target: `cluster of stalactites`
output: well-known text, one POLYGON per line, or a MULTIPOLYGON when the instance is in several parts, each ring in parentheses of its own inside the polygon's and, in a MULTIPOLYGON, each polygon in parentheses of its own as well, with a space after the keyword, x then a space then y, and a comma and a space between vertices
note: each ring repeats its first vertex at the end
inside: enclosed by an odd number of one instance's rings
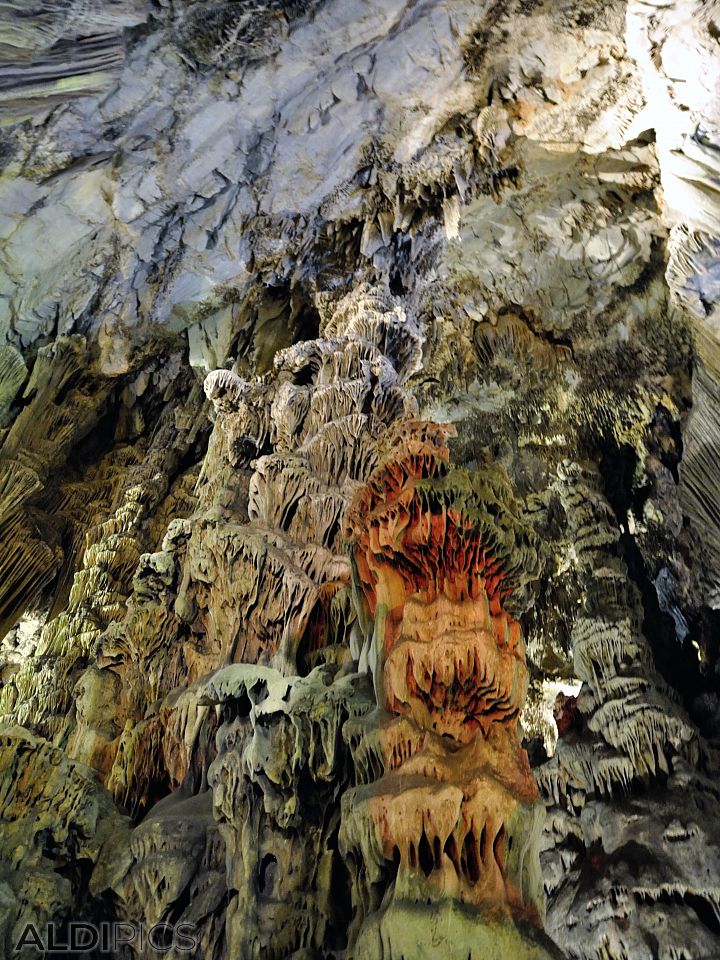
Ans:
POLYGON ((695 729, 654 668, 651 646, 641 630, 641 603, 622 563, 613 558, 619 534, 609 506, 598 490, 598 477, 576 465, 562 464, 554 487, 568 519, 574 563, 587 593, 586 614, 576 620, 571 631, 575 671, 585 684, 577 704, 589 736, 575 743, 561 741, 556 755, 535 773, 542 792, 552 802, 577 811, 594 795, 610 795, 615 790, 626 791, 635 778, 672 772, 674 758, 679 756, 695 765, 702 752, 695 729))
POLYGON ((391 452, 356 495, 346 515, 345 536, 353 552, 356 583, 363 602, 362 620, 372 642, 368 654, 380 705, 394 714, 410 714, 420 726, 467 744, 481 729, 486 737, 493 722, 515 724, 526 694, 527 676, 519 626, 502 604, 507 596, 535 574, 538 558, 534 535, 520 517, 520 508, 498 466, 473 474, 450 468, 447 441, 453 428, 428 422, 406 421, 389 435, 386 448, 391 452))
POLYGON ((390 910, 418 903, 450 901, 479 912, 485 920, 504 921, 519 916, 539 922, 543 909, 537 845, 541 814, 536 786, 518 736, 517 721, 527 690, 527 672, 520 628, 503 604, 534 575, 538 561, 536 541, 500 468, 494 465, 474 474, 450 467, 447 441, 454 429, 429 422, 406 421, 387 436, 385 458, 357 493, 347 513, 344 534, 353 552, 355 580, 369 641, 369 657, 379 709, 361 722, 348 720, 344 733, 356 766, 358 786, 344 796, 340 844, 351 871, 357 919, 350 938, 361 957, 390 910))
POLYGON ((233 658, 273 664, 290 674, 347 652, 354 616, 348 605, 350 573, 342 537, 343 517, 352 495, 378 465, 378 441, 395 423, 417 415, 417 404, 402 382, 417 369, 422 337, 418 324, 387 292, 360 289, 326 306, 321 337, 296 344, 275 354, 274 371, 247 382, 231 370, 218 370, 206 377, 205 390, 215 409, 216 425, 199 490, 202 504, 247 502, 247 519, 233 531, 232 557, 222 544, 229 523, 197 525, 187 555, 218 558, 212 582, 193 567, 190 590, 206 634, 217 638, 216 647, 233 658), (227 595, 227 582, 248 584, 249 594, 267 595, 267 602, 250 603, 228 617, 215 584, 221 583, 227 595), (238 467, 250 468, 246 494, 238 496, 238 467), (245 563, 247 553, 261 560, 245 563))
POLYGON ((318 956, 320 949, 338 947, 338 931, 345 927, 342 869, 337 848, 338 798, 346 786, 349 766, 341 732, 346 718, 355 719, 372 706, 367 678, 324 665, 301 677, 288 677, 269 667, 235 663, 216 672, 198 686, 202 701, 211 704, 218 714, 217 755, 208 773, 215 819, 220 825, 228 851, 229 883, 237 892, 234 906, 227 919, 228 955, 248 960, 262 956, 272 960, 288 957, 303 948, 318 956))
POLYGON ((378 566, 391 567, 403 581, 406 596, 425 591, 429 602, 441 593, 455 600, 480 601, 487 596, 492 614, 499 616, 503 601, 537 573, 538 555, 533 532, 520 518, 520 508, 501 469, 494 465, 476 473, 450 467, 447 439, 454 435, 454 427, 407 420, 391 435, 387 447, 394 451, 371 475, 365 486, 358 492, 346 516, 345 537, 350 544, 371 615, 377 602, 376 573, 378 566))

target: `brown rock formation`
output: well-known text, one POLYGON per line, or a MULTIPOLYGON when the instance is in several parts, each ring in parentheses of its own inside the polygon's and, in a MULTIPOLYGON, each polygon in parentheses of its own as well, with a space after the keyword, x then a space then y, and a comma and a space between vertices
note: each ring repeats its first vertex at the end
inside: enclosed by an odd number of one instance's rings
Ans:
MULTIPOLYGON (((505 480, 497 468, 473 475, 449 468, 446 436, 453 431, 435 424, 409 422, 388 441, 391 452, 356 495, 348 511, 346 535, 352 546, 357 585, 364 599, 373 652, 372 662, 379 707, 370 721, 348 722, 347 735, 361 773, 361 785, 344 795, 341 842, 345 856, 355 867, 355 886, 367 888, 357 896, 356 956, 397 955, 397 935, 389 934, 389 954, 371 947, 373 932, 390 904, 454 901, 478 910, 478 922, 495 923, 511 916, 539 924, 544 911, 537 843, 544 813, 526 755, 520 744, 516 723, 526 695, 527 673, 519 625, 503 607, 510 594, 535 574, 537 556, 531 531, 523 526, 505 480), (393 877, 387 890, 376 880, 384 872, 393 877)), ((477 955, 461 931, 449 923, 447 956, 477 955)), ((518 939, 517 956, 551 955, 518 939)))

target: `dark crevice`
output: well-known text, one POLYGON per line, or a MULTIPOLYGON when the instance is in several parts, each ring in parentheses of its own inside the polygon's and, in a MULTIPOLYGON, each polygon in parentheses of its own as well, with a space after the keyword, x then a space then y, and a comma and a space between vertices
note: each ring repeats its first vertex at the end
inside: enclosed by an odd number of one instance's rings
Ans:
POLYGON ((418 847, 418 854, 419 866, 427 878, 433 870, 434 866, 434 855, 426 834, 423 830, 418 847))
POLYGON ((604 481, 604 492, 620 526, 618 551, 627 568, 629 578, 639 590, 643 611, 642 630, 651 645, 656 667, 666 682, 679 693, 687 709, 691 710, 693 702, 699 693, 708 688, 708 683, 701 673, 696 652, 692 645, 692 632, 682 640, 678 638, 675 621, 671 615, 661 609, 656 587, 647 569, 646 563, 637 541, 628 529, 628 516, 642 517, 645 503, 652 491, 651 484, 637 485, 635 478, 638 465, 636 452, 628 443, 617 447, 606 447, 599 464, 604 481))

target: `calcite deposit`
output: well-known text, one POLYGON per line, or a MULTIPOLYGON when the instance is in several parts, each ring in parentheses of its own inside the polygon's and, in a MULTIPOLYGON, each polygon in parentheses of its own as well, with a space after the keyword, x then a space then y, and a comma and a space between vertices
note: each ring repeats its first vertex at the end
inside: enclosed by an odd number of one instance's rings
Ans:
POLYGON ((527 687, 525 656, 518 623, 502 607, 519 580, 534 574, 536 553, 530 533, 502 500, 508 485, 503 476, 462 473, 448 468, 447 427, 410 421, 392 440, 393 452, 371 475, 347 512, 348 533, 368 636, 377 706, 373 712, 345 724, 352 754, 360 756, 360 785, 343 796, 340 846, 353 868, 358 929, 354 955, 369 957, 429 954, 433 942, 421 926, 409 933, 405 925, 415 923, 416 904, 455 906, 464 924, 448 918, 444 956, 461 958, 486 949, 487 940, 507 938, 505 951, 522 958, 551 956, 506 922, 511 915, 540 925, 544 904, 537 843, 544 816, 537 788, 516 730, 527 687))
POLYGON ((704 0, 3 0, 0 24, 0 955, 28 960, 78 923, 116 938, 96 945, 95 957, 182 960, 711 960, 720 956, 720 268, 720 4, 704 0))

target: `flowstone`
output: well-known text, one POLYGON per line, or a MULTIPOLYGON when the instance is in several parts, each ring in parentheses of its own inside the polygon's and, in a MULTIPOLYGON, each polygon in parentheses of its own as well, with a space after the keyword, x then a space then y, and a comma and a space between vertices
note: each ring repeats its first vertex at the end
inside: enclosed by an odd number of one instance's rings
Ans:
POLYGON ((431 956, 442 935, 449 957, 484 956, 490 942, 494 956, 552 957, 532 930, 543 922, 544 902, 538 844, 545 812, 516 728, 527 685, 524 649, 518 624, 505 608, 510 596, 532 579, 538 556, 532 531, 523 524, 503 473, 495 467, 473 475, 449 468, 446 427, 419 422, 405 424, 390 446, 393 451, 358 492, 347 514, 346 536, 352 547, 357 592, 361 595, 378 707, 372 716, 344 725, 361 783, 343 796, 340 844, 353 875, 354 916, 350 955, 360 958, 431 956), (427 921, 420 927, 406 921, 422 911, 427 921))

